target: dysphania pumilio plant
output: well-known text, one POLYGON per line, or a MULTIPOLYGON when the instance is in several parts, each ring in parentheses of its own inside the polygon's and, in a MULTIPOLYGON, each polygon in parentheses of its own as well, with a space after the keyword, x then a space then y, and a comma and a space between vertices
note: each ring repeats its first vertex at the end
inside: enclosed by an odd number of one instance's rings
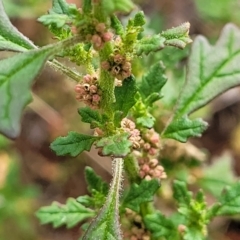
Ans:
MULTIPOLYGON (((65 204, 55 202, 50 206, 43 207, 36 213, 42 224, 52 223, 55 228, 64 225, 70 228, 81 222, 84 234, 81 239, 105 240, 136 239, 198 240, 207 239, 208 233, 208 224, 217 216, 238 214, 240 210, 240 182, 229 184, 213 205, 209 206, 206 201, 204 192, 200 190, 194 195, 188 188, 187 182, 175 179, 172 184, 172 195, 175 200, 176 212, 169 216, 164 215, 164 209, 157 209, 153 201, 154 197, 161 201, 161 182, 168 181, 168 172, 164 169, 162 152, 168 149, 170 143, 178 147, 178 142, 187 142, 189 138, 201 136, 208 124, 200 118, 188 117, 221 93, 240 84, 240 30, 232 24, 226 26, 216 44, 212 47, 202 35, 194 39, 188 60, 185 84, 179 92, 179 96, 174 96, 177 101, 172 111, 169 106, 162 103, 163 91, 165 95, 173 93, 162 90, 168 80, 165 74, 164 58, 147 66, 143 64, 145 59, 170 47, 175 48, 176 53, 192 42, 189 33, 190 24, 186 22, 179 26, 151 35, 145 33, 146 21, 143 11, 138 11, 132 0, 84 0, 80 9, 64 0, 52 0, 52 7, 47 14, 38 18, 39 22, 46 26, 56 39, 56 43, 42 47, 38 47, 16 29, 9 20, 0 1, 0 50, 16 51, 16 54, 0 61, 0 132, 11 138, 17 137, 20 131, 20 120, 23 109, 31 100, 31 85, 46 63, 76 81, 76 100, 86 105, 78 110, 82 122, 87 123, 94 132, 92 136, 71 131, 67 136, 59 137, 53 141, 50 147, 58 156, 67 155, 74 157, 85 151, 89 151, 93 147, 97 148, 100 156, 108 156, 112 157, 113 177, 109 187, 89 166, 85 170, 85 176, 88 187, 89 195, 81 196, 76 199, 70 197, 65 204), (78 66, 82 66, 82 72, 78 72, 59 62, 56 58, 67 58, 78 66), (130 16, 124 26, 117 14, 132 12, 136 13, 130 16), (124 171, 130 186, 125 189, 122 185, 124 171), (167 121, 165 112, 173 112, 167 121), (174 139, 175 143, 167 140, 174 139)), ((174 150, 169 157, 174 156, 174 150)))

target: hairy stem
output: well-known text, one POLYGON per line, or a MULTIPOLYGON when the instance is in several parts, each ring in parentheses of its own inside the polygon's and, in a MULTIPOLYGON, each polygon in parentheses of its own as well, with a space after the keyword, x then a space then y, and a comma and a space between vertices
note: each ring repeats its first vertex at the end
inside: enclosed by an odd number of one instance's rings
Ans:
POLYGON ((135 158, 130 154, 124 158, 124 169, 127 175, 130 182, 131 183, 140 183, 141 180, 139 176, 139 167, 136 158, 135 158))

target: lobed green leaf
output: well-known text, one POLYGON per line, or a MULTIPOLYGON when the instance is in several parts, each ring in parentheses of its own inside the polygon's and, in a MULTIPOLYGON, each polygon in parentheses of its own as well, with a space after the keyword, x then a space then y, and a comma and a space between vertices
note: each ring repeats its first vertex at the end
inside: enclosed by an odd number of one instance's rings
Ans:
POLYGON ((121 208, 129 208, 136 212, 139 212, 140 210, 140 205, 145 202, 148 202, 153 201, 153 197, 156 192, 159 188, 160 187, 160 183, 157 179, 153 179, 149 181, 145 180, 141 181, 141 182, 139 185, 135 183, 131 184, 130 188, 127 194, 123 199, 122 205, 121 208))
POLYGON ((65 137, 59 137, 52 142, 50 146, 53 151, 55 151, 58 156, 63 156, 68 154, 73 157, 77 156, 85 150, 88 151, 90 150, 92 145, 98 138, 93 136, 86 135, 80 134, 76 132, 69 132, 67 136, 65 137))
POLYGON ((150 214, 145 216, 144 218, 144 222, 147 228, 151 232, 153 237, 158 239, 161 237, 165 237, 166 239, 181 240, 180 235, 176 227, 172 221, 173 220, 171 220, 160 213, 153 213, 155 214, 150 214))
POLYGON ((125 117, 127 117, 126 116, 131 108, 133 107, 136 102, 135 98, 135 94, 137 93, 136 81, 134 77, 133 76, 129 76, 131 77, 124 79, 123 84, 121 87, 116 87, 115 90, 115 96, 116 100, 114 104, 113 102, 113 107, 115 111, 118 111, 122 113, 121 115, 121 119, 125 117))
POLYGON ((146 74, 144 74, 141 82, 139 86, 139 90, 142 95, 146 100, 149 104, 149 105, 153 103, 155 101, 161 98, 160 92, 162 88, 165 84, 167 80, 167 78, 165 74, 164 75, 165 69, 165 68, 162 62, 157 62, 159 63, 154 64, 146 74), (156 95, 157 93, 157 97, 156 95))
POLYGON ((97 192, 104 194, 102 195, 107 195, 108 191, 108 185, 107 183, 103 181, 101 177, 97 175, 91 167, 86 167, 85 170, 85 178, 87 182, 88 189, 90 193, 94 190, 99 191, 97 192))
POLYGON ((205 38, 201 36, 198 36, 193 43, 192 50, 188 63, 188 68, 185 86, 184 87, 179 99, 175 116, 167 127, 166 132, 170 128, 183 117, 202 107, 218 95, 231 88, 240 84, 240 73, 239 69, 240 55, 240 31, 234 24, 228 24, 223 30, 220 37, 215 46, 211 46, 205 38))
POLYGON ((133 143, 128 140, 129 134, 125 132, 123 133, 107 137, 103 137, 102 139, 97 142, 96 146, 102 148, 102 153, 104 156, 109 155, 117 157, 123 157, 130 153, 131 148, 132 144, 133 143))
POLYGON ((96 110, 94 110, 88 107, 84 107, 84 108, 77 109, 79 114, 82 118, 82 121, 86 123, 90 123, 91 124, 91 128, 100 127, 102 127, 105 123, 106 125, 107 118, 106 116, 101 114, 96 110))
POLYGON ((191 120, 186 116, 184 116, 178 119, 177 119, 171 124, 168 127, 164 132, 162 135, 162 137, 167 138, 169 138, 177 140, 181 142, 185 142, 187 141, 189 137, 197 137, 201 136, 202 132, 206 129, 208 125, 206 122, 199 118, 192 120, 191 120))
POLYGON ((65 205, 57 202, 53 202, 52 205, 40 208, 37 212, 36 215, 39 219, 41 223, 41 224, 45 224, 52 223, 54 228, 56 228, 66 224, 67 228, 71 228, 78 224, 79 223, 89 218, 91 218, 95 216, 95 212, 94 211, 90 209, 85 207, 74 199, 73 198, 69 198, 66 203, 65 205))
POLYGON ((187 188, 187 184, 185 182, 177 180, 174 181, 173 189, 174 193, 173 192, 173 197, 177 200, 178 204, 187 205, 189 205, 192 197, 191 191, 190 193, 187 188))
POLYGON ((219 202, 221 205, 216 213, 215 212, 216 216, 228 215, 232 215, 239 214, 240 212, 240 193, 239 195, 240 189, 240 182, 236 182, 236 183, 230 186, 227 186, 223 192, 220 198, 219 197, 219 202))
POLYGON ((64 0, 52 0, 52 9, 48 12, 52 13, 61 14, 66 14, 66 15, 68 14, 69 4, 64 0))

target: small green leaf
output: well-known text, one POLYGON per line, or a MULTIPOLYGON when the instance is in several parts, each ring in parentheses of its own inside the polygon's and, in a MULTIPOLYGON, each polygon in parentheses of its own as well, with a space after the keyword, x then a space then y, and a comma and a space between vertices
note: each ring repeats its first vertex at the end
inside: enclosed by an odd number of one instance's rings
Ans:
POLYGON ((6 50, 23 51, 23 49, 32 49, 36 48, 34 44, 26 37, 15 28, 11 23, 8 17, 5 12, 2 1, 0 1, 0 46, 0 50, 6 50))
POLYGON ((85 107, 83 108, 78 109, 78 110, 79 115, 82 117, 82 121, 86 123, 90 123, 91 124, 91 128, 100 127, 106 123, 107 119, 107 117, 103 115, 102 115, 96 110, 94 110, 88 107, 85 107))
POLYGON ((52 10, 51 8, 50 13, 54 13, 53 12, 57 14, 68 14, 69 4, 64 0, 52 0, 52 10))
POLYGON ((216 214, 217 216, 228 215, 232 215, 239 214, 240 212, 240 193, 239 195, 240 189, 240 182, 236 182, 235 184, 226 187, 221 196, 219 199, 219 204, 220 202, 221 206, 218 210, 216 214))
POLYGON ((107 183, 103 181, 101 177, 97 175, 91 167, 86 167, 85 170, 85 178, 87 182, 88 189, 90 193, 94 190, 95 190, 105 195, 107 195, 108 191, 108 185, 107 183))
POLYGON ((103 138, 97 142, 96 146, 102 148, 102 154, 105 155, 109 155, 117 157, 123 157, 127 155, 130 152, 132 144, 128 139, 129 135, 129 134, 125 132, 123 133, 103 138))
POLYGON ((141 12, 136 13, 136 15, 135 15, 133 20, 134 22, 134 26, 137 26, 135 27, 139 26, 139 27, 143 26, 146 22, 145 16, 143 12, 144 11, 139 11, 141 12))
POLYGON ((160 92, 162 88, 165 84, 167 80, 167 78, 165 74, 164 75, 165 68, 162 63, 163 62, 158 63, 154 64, 146 74, 144 74, 141 82, 139 86, 139 90, 142 95, 144 98, 144 100, 148 101, 151 105, 153 102, 153 100, 157 100, 160 99, 160 92), (158 94, 158 97, 155 96, 154 99, 152 98, 150 102, 149 101, 150 96, 152 96, 153 93, 158 94))
POLYGON ((165 47, 164 42, 165 42, 165 38, 160 36, 159 33, 158 35, 154 35, 150 37, 144 37, 137 42, 136 47, 136 51, 137 55, 142 55, 143 53, 147 55, 151 52, 155 52, 160 50, 164 48, 165 47))
POLYGON ((124 33, 124 29, 122 24, 119 19, 118 19, 116 15, 112 14, 111 19, 111 26, 115 31, 117 35, 122 36, 124 33))
POLYGON ((174 181, 173 190, 174 192, 173 197, 177 200, 178 204, 189 205, 192 197, 191 191, 190 193, 187 188, 187 184, 185 182, 176 180, 174 181))
POLYGON ((187 141, 189 137, 197 137, 201 136, 201 133, 207 128, 208 124, 201 119, 197 118, 199 119, 190 120, 187 116, 183 116, 182 118, 177 119, 169 125, 165 131, 163 132, 162 137, 167 138, 169 138, 177 140, 181 142, 185 142, 187 141))
POLYGON ((136 122, 138 122, 136 123, 144 127, 149 128, 149 129, 153 127, 155 122, 155 118, 150 114, 148 112, 147 115, 140 117, 138 117, 136 122))
POLYGON ((150 230, 154 238, 156 238, 165 237, 166 239, 179 240, 181 239, 178 231, 176 227, 172 221, 160 213, 153 213, 155 214, 147 215, 144 218, 144 222, 148 230, 150 230))
POLYGON ((86 219, 91 218, 95 216, 95 212, 94 211, 90 209, 85 207, 74 199, 73 198, 69 198, 66 203, 66 205, 55 202, 52 203, 52 205, 40 208, 37 212, 36 215, 40 220, 41 224, 45 224, 52 223, 54 228, 56 228, 66 224, 67 228, 71 228, 78 224, 80 222, 86 219))
POLYGON ((139 185, 135 183, 131 184, 131 186, 127 194, 124 198, 122 204, 121 208, 129 208, 136 212, 139 212, 140 208, 140 205, 145 202, 148 202, 153 201, 153 197, 156 192, 159 188, 160 187, 160 183, 157 179, 153 179, 149 181, 143 179, 139 185))
POLYGON ((123 159, 119 158, 115 158, 113 161, 113 168, 114 170, 112 183, 110 185, 110 189, 105 203, 98 215, 91 223, 87 231, 83 237, 83 240, 95 239, 102 240, 122 240, 121 232, 120 228, 119 219, 119 198, 121 187, 122 176, 123 170, 123 159))
POLYGON ((115 111, 121 111, 122 113, 122 118, 123 118, 128 114, 129 110, 133 107, 136 102, 135 97, 135 95, 137 91, 135 78, 133 76, 129 76, 131 77, 124 79, 123 84, 121 87, 116 87, 115 90, 115 96, 116 100, 114 104, 113 102, 113 107, 115 111))
POLYGON ((66 24, 68 20, 68 16, 63 14, 59 14, 54 13, 47 15, 42 15, 42 16, 38 18, 38 21, 42 23, 43 25, 48 26, 52 25, 53 26, 57 28, 61 28, 66 24))
POLYGON ((83 13, 86 14, 91 12, 92 10, 92 0, 84 0, 83 3, 82 10, 83 8, 83 13))
POLYGON ((121 11, 122 12, 130 12, 134 7, 134 6, 131 0, 117 0, 119 1, 113 0, 102 0, 102 9, 105 11, 106 15, 109 15, 115 12, 121 11))
POLYGON ((19 135, 20 129, 20 119, 23 108, 31 101, 30 89, 32 82, 33 84, 34 79, 41 70, 48 58, 55 53, 57 48, 60 46, 55 44, 55 46, 50 45, 40 49, 17 54, 12 57, 7 58, 0 61, 0 126, 0 131, 4 134, 9 137, 14 138, 19 135))
POLYGON ((68 154, 73 157, 77 156, 85 150, 88 151, 90 150, 92 145, 98 138, 93 136, 86 135, 80 134, 76 132, 69 132, 67 136, 65 137, 59 137, 52 142, 50 146, 53 151, 55 151, 58 156, 63 156, 68 154))
POLYGON ((176 47, 182 49, 184 49, 185 48, 187 44, 191 43, 193 41, 189 38, 189 34, 190 24, 187 22, 186 22, 177 27, 171 28, 173 29, 169 29, 161 33, 160 35, 165 38, 164 44, 170 46, 176 47))

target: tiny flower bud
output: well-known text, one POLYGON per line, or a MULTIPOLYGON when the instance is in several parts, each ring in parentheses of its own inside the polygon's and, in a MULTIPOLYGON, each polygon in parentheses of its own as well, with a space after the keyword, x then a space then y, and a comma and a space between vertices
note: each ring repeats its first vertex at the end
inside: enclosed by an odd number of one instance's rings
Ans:
POLYGON ((92 85, 91 85, 89 89, 90 93, 96 93, 98 88, 96 87, 98 86, 92 85))
POLYGON ((106 32, 101 35, 101 36, 104 42, 108 42, 112 40, 113 36, 114 35, 110 32, 106 32))
POLYGON ((92 97, 92 101, 96 103, 98 103, 99 102, 101 98, 98 94, 94 94, 92 97))
POLYGON ((102 33, 106 30, 106 27, 104 23, 98 23, 95 27, 96 31, 102 33))

